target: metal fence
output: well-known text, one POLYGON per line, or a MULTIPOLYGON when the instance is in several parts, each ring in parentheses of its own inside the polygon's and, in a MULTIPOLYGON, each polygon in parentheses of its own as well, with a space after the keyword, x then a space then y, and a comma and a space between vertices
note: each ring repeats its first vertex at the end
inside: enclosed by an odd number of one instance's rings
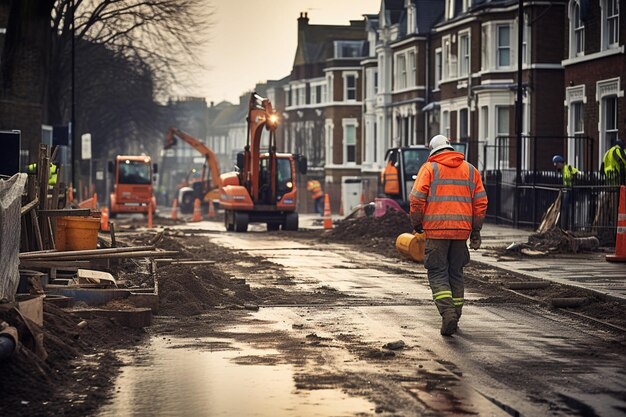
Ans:
POLYGON ((554 171, 521 171, 521 182, 516 182, 516 169, 486 170, 484 181, 489 200, 488 218, 497 223, 514 224, 517 205, 517 226, 536 229, 550 206, 556 199, 562 189, 563 195, 559 226, 565 230, 590 232, 598 236, 603 244, 615 242, 615 237, 619 196, 619 184, 624 182, 624 178, 606 178, 600 172, 581 173, 573 178, 572 185, 564 188, 562 175, 554 171))
POLYGON ((519 182, 517 176, 518 172, 515 167, 517 145, 515 137, 498 137, 494 145, 484 145, 483 153, 487 166, 492 168, 483 171, 485 185, 489 199, 488 218, 498 223, 508 223, 520 227, 537 228, 549 207, 557 198, 559 191, 563 191, 562 205, 560 213, 559 226, 565 230, 590 232, 597 235, 603 244, 615 242, 615 237, 619 196, 619 185, 626 183, 625 172, 620 177, 610 178, 605 177, 602 172, 593 170, 593 141, 588 137, 581 136, 563 137, 540 137, 523 136, 520 148, 523 169, 519 171, 519 182), (562 154, 570 164, 581 171, 574 177, 571 186, 564 187, 562 174, 555 171, 551 161, 553 154, 562 154), (487 158, 493 158, 490 162, 487 158))

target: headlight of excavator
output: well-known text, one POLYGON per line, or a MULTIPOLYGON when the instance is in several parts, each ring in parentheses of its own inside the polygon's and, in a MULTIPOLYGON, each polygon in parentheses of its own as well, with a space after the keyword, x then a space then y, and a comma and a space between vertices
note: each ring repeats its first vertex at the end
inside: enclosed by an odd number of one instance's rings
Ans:
POLYGON ((287 181, 289 182, 286 182, 286 186, 288 189, 292 189, 293 187, 293 183, 291 181, 287 181))

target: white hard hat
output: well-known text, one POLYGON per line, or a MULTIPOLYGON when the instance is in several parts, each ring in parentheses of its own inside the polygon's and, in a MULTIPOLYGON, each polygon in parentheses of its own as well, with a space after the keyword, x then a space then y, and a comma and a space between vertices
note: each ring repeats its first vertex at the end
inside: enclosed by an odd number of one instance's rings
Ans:
POLYGON ((429 145, 429 149, 431 150, 430 155, 431 157, 435 153, 443 149, 449 149, 454 150, 448 138, 442 135, 436 135, 430 140, 429 145))

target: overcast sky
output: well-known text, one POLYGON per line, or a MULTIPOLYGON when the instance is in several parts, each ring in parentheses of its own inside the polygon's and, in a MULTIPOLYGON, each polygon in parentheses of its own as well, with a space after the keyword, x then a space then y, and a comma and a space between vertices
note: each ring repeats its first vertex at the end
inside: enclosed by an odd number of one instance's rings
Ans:
POLYGON ((350 20, 361 20, 363 14, 377 14, 381 0, 272 0, 264 1, 242 0, 210 0, 215 9, 214 24, 211 33, 211 41, 206 47, 206 51, 202 60, 209 69, 199 77, 197 89, 188 91, 187 95, 206 97, 208 101, 218 102, 224 100, 237 102, 239 95, 253 87, 256 82, 282 78, 290 73, 297 44, 297 22, 300 12, 308 12, 309 24, 335 24, 348 25, 350 20))

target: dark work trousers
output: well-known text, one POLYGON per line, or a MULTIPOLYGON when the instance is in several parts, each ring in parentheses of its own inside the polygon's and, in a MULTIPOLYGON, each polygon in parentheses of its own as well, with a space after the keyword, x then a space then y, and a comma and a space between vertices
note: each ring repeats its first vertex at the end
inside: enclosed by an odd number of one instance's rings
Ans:
POLYGON ((323 196, 316 198, 314 201, 315 208, 315 212, 321 215, 323 215, 324 211, 324 197, 323 196))
POLYGON ((467 245, 466 240, 432 239, 427 239, 425 249, 425 258, 424 265, 427 270, 428 279, 433 294, 433 298, 438 309, 441 315, 449 311, 455 311, 459 318, 461 315, 464 298, 464 291, 463 270, 464 266, 468 264, 470 257, 467 245))

